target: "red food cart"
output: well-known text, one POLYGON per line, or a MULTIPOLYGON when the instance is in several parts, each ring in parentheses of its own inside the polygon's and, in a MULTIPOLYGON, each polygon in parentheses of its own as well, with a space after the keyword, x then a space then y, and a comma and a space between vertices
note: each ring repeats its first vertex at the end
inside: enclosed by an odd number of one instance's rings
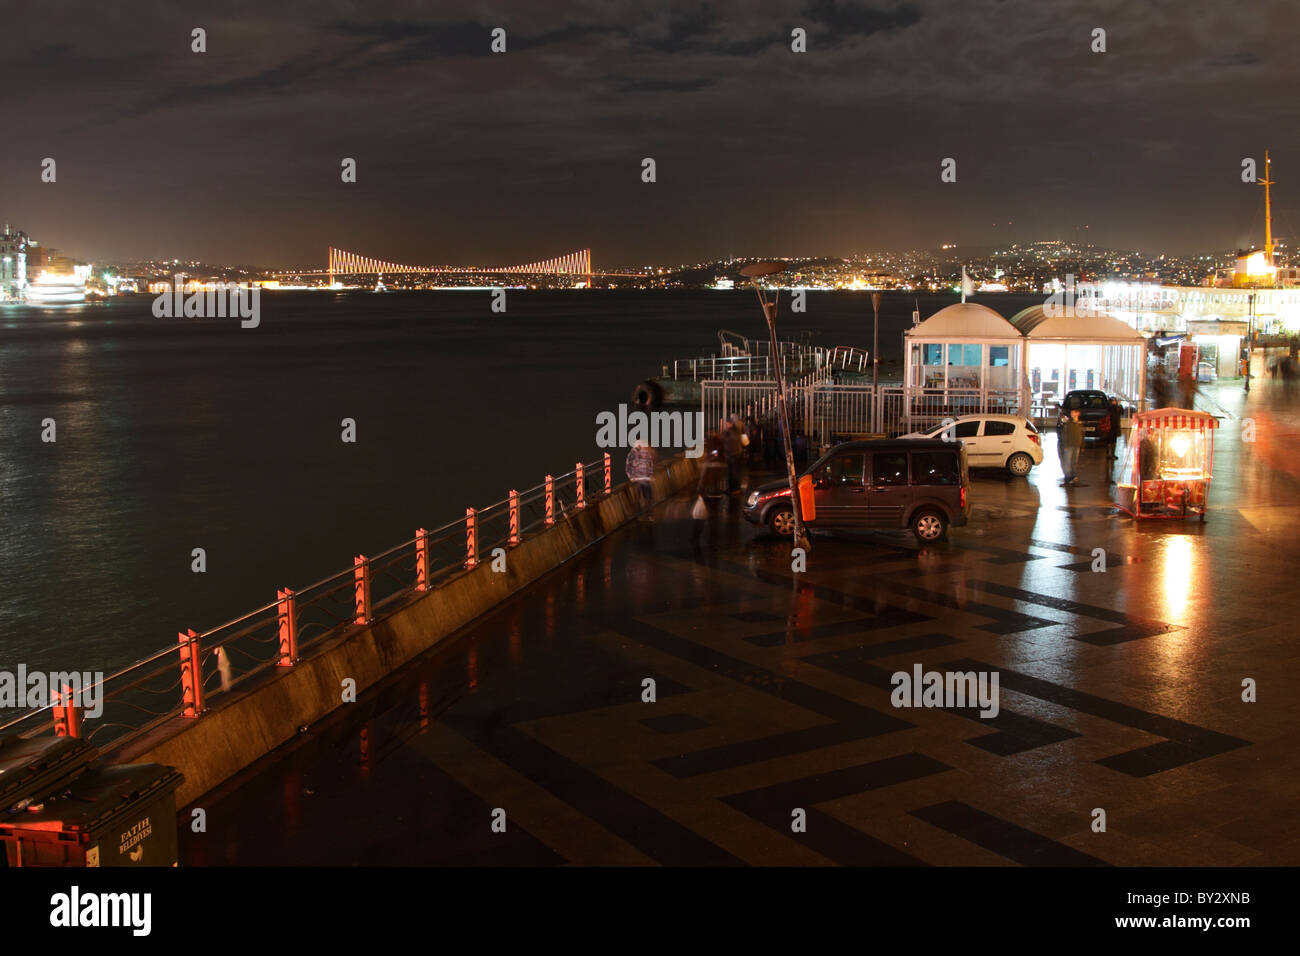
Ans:
POLYGON ((1208 413, 1180 408, 1164 408, 1135 414, 1124 467, 1116 491, 1117 507, 1136 518, 1157 517, 1185 518, 1191 513, 1204 519, 1213 464, 1213 430, 1218 427, 1218 420, 1208 413))

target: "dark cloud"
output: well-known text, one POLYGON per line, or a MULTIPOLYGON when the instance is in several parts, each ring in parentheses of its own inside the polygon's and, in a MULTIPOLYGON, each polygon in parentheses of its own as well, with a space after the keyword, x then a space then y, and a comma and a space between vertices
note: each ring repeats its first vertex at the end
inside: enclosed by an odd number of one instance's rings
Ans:
POLYGON ((818 24, 821 29, 816 34, 819 41, 835 46, 851 38, 866 37, 874 34, 907 28, 920 22, 921 12, 915 5, 907 3, 886 7, 869 5, 848 0, 810 0, 805 9, 807 16, 818 24))
POLYGON ((1256 65, 1262 62, 1258 55, 1249 51, 1223 55, 1209 59, 1206 65, 1214 67, 1249 66, 1256 65))
POLYGON ((613 89, 619 93, 695 92, 713 86, 715 81, 708 78, 670 79, 637 79, 625 77, 613 77, 612 81, 613 89))

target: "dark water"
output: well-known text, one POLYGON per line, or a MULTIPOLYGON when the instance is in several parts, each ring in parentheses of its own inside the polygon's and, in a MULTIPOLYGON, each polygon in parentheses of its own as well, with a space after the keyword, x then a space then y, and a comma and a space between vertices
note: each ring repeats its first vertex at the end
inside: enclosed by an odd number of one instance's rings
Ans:
MULTIPOLYGON (((274 599, 276 587, 304 585, 350 565, 353 554, 381 552, 423 527, 434 528, 478 507, 597 457, 595 415, 629 400, 633 386, 668 360, 713 352, 719 327, 761 337, 766 329, 753 292, 649 293, 510 292, 506 314, 492 314, 489 293, 264 293, 260 328, 244 329, 230 319, 155 319, 147 296, 69 310, 0 308, 0 668, 109 670, 173 643, 180 629, 205 630, 274 599), (344 417, 357 420, 357 443, 339 440, 344 417), (207 573, 191 572, 191 550, 207 551, 207 573), (41 442, 41 421, 56 419, 57 442, 41 442)), ((792 316, 784 295, 779 322, 783 338, 811 329, 818 344, 871 346, 871 302, 865 293, 809 293, 807 313, 792 316)), ((913 306, 912 297, 887 296, 881 312, 881 356, 897 358, 913 306)), ((979 299, 1009 316, 1036 297, 988 296, 979 299)), ((922 297, 920 312, 927 317, 953 297, 922 297)))

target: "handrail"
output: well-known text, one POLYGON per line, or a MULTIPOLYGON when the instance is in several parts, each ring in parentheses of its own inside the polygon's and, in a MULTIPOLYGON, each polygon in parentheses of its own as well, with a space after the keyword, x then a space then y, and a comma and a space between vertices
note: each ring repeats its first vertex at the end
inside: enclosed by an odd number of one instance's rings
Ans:
MULTIPOLYGON (((371 557, 357 556, 354 565, 298 589, 281 590, 277 600, 199 633, 183 632, 177 643, 154 652, 81 689, 83 703, 89 690, 102 690, 103 713, 81 721, 100 723, 89 734, 124 727, 124 733, 104 738, 120 744, 176 715, 200 716, 205 698, 228 691, 237 683, 269 668, 294 665, 298 651, 346 628, 369 621, 374 608, 422 593, 452 574, 474 566, 475 552, 519 544, 522 536, 551 525, 576 509, 589 507, 613 490, 611 454, 599 458, 477 510, 469 509, 466 517, 415 536, 371 557), (399 572, 409 567, 414 578, 404 580, 399 572)), ((15 732, 30 736, 57 722, 65 704, 51 703, 0 722, 0 733, 15 732)), ((657 465, 660 470, 670 467, 671 458, 657 465)))

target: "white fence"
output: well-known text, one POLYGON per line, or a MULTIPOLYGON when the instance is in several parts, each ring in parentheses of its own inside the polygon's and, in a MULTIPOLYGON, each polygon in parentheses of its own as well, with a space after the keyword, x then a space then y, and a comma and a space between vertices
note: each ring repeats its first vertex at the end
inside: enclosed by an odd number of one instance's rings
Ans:
MULTIPOLYGON (((720 421, 736 414, 764 421, 773 420, 775 416, 777 390, 774 381, 752 380, 723 380, 701 382, 703 417, 706 429, 716 428, 720 421)), ((792 427, 803 418, 807 392, 811 389, 830 383, 831 369, 827 367, 786 384, 790 405, 792 427)))
MULTIPOLYGON (((944 419, 979 413, 1021 414, 1019 394, 1014 390, 980 389, 928 389, 889 385, 876 386, 835 383, 821 373, 791 383, 788 387, 792 428, 807 435, 816 446, 842 440, 872 436, 895 436, 940 424, 944 419)), ((777 391, 772 381, 703 381, 702 386, 702 409, 706 426, 710 428, 733 413, 761 421, 774 421, 777 391)))

